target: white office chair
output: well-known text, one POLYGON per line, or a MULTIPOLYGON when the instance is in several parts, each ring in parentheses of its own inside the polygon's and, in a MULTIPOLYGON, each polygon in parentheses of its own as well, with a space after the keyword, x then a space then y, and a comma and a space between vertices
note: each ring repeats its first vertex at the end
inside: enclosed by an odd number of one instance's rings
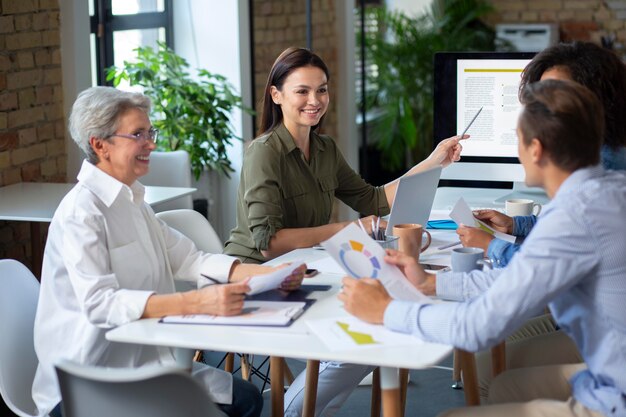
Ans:
MULTIPOLYGON (((155 151, 151 153, 150 158, 149 170, 148 174, 140 178, 140 182, 145 185, 156 186, 183 187, 191 187, 191 170, 188 153, 182 149, 177 151, 165 152, 155 151)), ((191 194, 171 201, 153 205, 154 212, 177 209, 193 209, 193 203, 191 194)))
POLYGON ((225 415, 211 400, 200 384, 191 377, 188 371, 176 368, 153 367, 135 368, 105 368, 79 365, 68 361, 63 361, 56 365, 56 369, 62 397, 63 417, 108 417, 112 416, 121 417, 151 416, 170 417, 184 416, 189 417, 224 417, 225 415))
POLYGON ((222 253, 223 247, 222 242, 208 220, 201 213, 188 209, 177 209, 156 213, 156 216, 168 224, 171 228, 175 229, 193 241, 198 249, 210 253, 222 253))
POLYGON ((21 417, 29 417, 37 415, 36 407, 31 396, 32 385, 38 361, 34 348, 33 335, 33 328, 39 293, 39 283, 29 269, 19 262, 11 259, 0 260, 0 395, 11 411, 21 417))

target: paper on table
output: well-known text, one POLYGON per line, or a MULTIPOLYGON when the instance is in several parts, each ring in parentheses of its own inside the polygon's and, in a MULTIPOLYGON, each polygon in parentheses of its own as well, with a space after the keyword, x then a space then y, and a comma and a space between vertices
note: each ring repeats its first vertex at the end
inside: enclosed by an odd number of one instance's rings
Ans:
POLYGON ((458 224, 462 224, 469 226, 477 227, 483 230, 497 238, 514 244, 516 240, 515 236, 500 232, 492 228, 483 222, 475 218, 470 208, 461 196, 450 213, 450 217, 458 224))
POLYGON ((304 264, 301 262, 295 262, 285 267, 277 270, 270 273, 252 276, 248 284, 251 289, 247 294, 252 295, 278 288, 286 277, 292 274, 294 270, 304 264))
POLYGON ((321 243, 328 253, 344 270, 347 274, 355 278, 370 277, 379 279, 391 296, 396 299, 429 303, 430 299, 423 294, 412 285, 395 265, 391 265, 384 262, 385 250, 363 231, 353 223, 351 223, 329 239, 321 243))
POLYGON ((323 273, 329 273, 345 275, 344 269, 330 256, 327 256, 311 262, 307 262, 307 267, 309 268, 316 269, 323 273))
POLYGON ((381 325, 375 325, 366 323, 352 316, 343 316, 345 317, 305 321, 307 325, 316 336, 323 341, 326 346, 331 350, 335 351, 340 350, 359 349, 384 346, 388 347, 418 344, 423 342, 416 338, 410 335, 394 332, 381 325))
POLYGON ((305 310, 306 302, 247 301, 246 301, 244 301, 243 309, 241 314, 236 316, 195 315, 166 316, 161 321, 165 323, 190 324, 210 324, 233 325, 267 325, 282 326, 288 324, 291 320, 295 320, 305 310))

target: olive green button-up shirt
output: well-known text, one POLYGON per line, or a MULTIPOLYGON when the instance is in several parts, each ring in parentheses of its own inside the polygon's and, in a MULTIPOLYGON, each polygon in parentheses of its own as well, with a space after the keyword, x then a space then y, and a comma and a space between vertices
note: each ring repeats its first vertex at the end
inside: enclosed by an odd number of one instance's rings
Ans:
POLYGON ((369 185, 349 166, 331 137, 311 132, 309 161, 307 162, 286 127, 282 124, 272 132, 254 140, 245 152, 238 193, 237 212, 237 226, 232 230, 224 252, 240 258, 245 262, 266 262, 260 251, 268 248, 270 240, 280 229, 312 227, 329 224, 335 196, 357 211, 365 214, 387 215, 390 211, 383 188, 369 185))

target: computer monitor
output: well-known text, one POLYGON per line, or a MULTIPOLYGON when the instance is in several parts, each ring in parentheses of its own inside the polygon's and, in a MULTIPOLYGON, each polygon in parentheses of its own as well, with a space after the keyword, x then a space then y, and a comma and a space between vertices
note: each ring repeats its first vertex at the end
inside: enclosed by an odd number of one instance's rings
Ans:
POLYGON ((503 188, 511 188, 511 183, 524 184, 524 171, 518 159, 516 130, 517 120, 521 107, 518 98, 518 91, 522 71, 534 56, 535 52, 440 52, 435 55, 434 90, 434 137, 435 147, 440 140, 462 133, 481 106, 482 110, 467 132, 472 138, 463 142, 463 149, 460 160, 443 170, 441 179, 456 180, 452 185, 464 185, 473 184, 503 188))

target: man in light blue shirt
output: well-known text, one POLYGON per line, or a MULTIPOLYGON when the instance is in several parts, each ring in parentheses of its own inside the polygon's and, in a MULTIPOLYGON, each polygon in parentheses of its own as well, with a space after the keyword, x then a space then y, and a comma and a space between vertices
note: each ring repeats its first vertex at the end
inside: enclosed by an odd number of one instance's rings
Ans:
POLYGON ((493 345, 514 331, 538 310, 547 304, 560 327, 576 343, 586 365, 567 382, 563 365, 505 372, 492 383, 493 390, 512 385, 516 388, 489 400, 506 403, 484 407, 453 410, 452 415, 511 416, 551 415, 558 416, 626 416, 626 410, 626 267, 626 223, 623 219, 623 209, 626 205, 626 174, 605 170, 599 165, 600 145, 603 129, 601 105, 591 91, 577 84, 561 81, 544 81, 527 86, 521 96, 524 107, 518 123, 519 157, 525 171, 527 185, 542 187, 552 199, 528 236, 520 251, 506 268, 486 272, 426 274, 413 258, 393 252, 385 260, 399 266, 409 280, 425 293, 463 302, 428 304, 392 300, 378 280, 344 278, 344 288, 340 298, 349 312, 366 321, 380 323, 393 330, 412 334, 427 341, 446 343, 470 351, 476 351, 493 345), (558 381, 560 376, 563 387, 551 387, 550 392, 540 390, 541 381, 558 381))

